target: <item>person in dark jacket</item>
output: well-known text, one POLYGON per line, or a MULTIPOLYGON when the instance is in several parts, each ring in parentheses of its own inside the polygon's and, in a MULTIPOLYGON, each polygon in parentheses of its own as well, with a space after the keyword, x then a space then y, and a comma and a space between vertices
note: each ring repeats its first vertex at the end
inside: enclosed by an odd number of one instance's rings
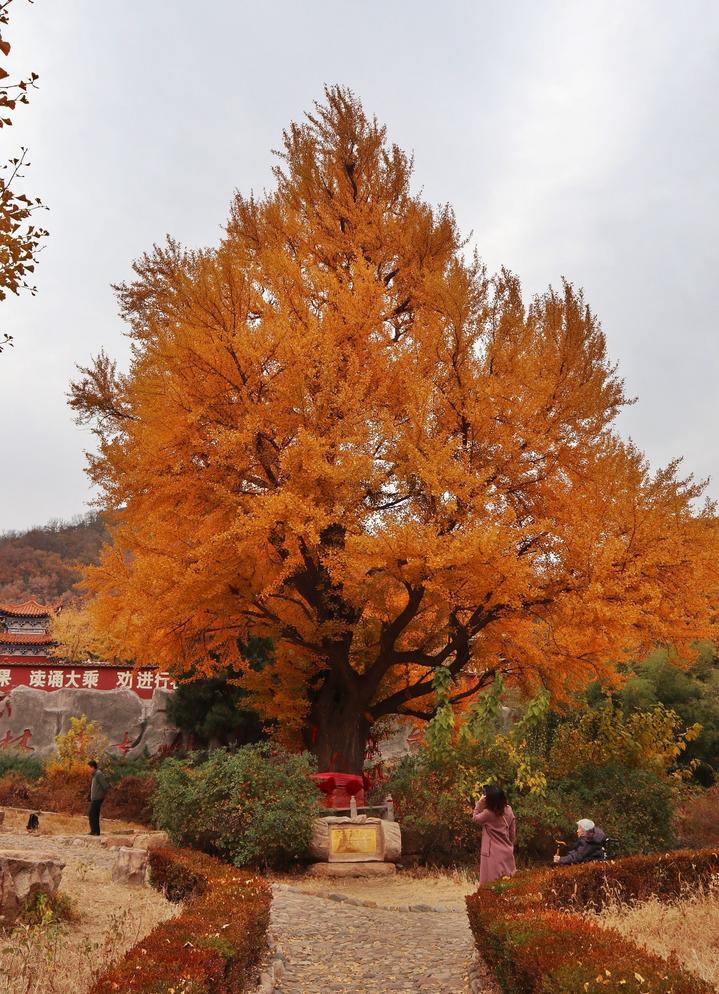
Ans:
POLYGON ((93 771, 90 784, 89 797, 88 817, 90 828, 89 835, 98 836, 101 834, 100 829, 100 812, 102 804, 107 792, 108 786, 107 780, 105 776, 99 768, 96 760, 91 760, 88 765, 93 771))
POLYGON ((555 854, 554 859, 555 865, 570 865, 605 858, 605 852, 603 847, 607 837, 603 830, 597 826, 591 819, 580 819, 577 823, 577 841, 571 849, 561 856, 555 854))

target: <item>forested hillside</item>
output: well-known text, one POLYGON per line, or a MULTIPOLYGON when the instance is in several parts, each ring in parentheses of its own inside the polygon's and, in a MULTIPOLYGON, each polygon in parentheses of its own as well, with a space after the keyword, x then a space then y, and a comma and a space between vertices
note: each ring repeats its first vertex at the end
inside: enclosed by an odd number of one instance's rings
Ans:
POLYGON ((7 532, 0 535, 0 602, 20 602, 32 596, 42 603, 70 603, 78 597, 77 593, 73 588, 80 578, 77 566, 97 561, 99 550, 106 537, 104 526, 96 515, 89 514, 69 522, 56 521, 24 532, 7 532))

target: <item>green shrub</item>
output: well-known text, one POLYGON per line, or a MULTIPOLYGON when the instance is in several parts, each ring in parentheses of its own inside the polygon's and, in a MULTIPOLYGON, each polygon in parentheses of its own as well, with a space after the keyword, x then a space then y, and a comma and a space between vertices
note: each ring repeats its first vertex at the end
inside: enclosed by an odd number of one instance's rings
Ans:
MULTIPOLYGON (((112 756, 112 762, 108 769, 106 774, 111 781, 118 781, 126 776, 139 777, 155 774, 158 763, 146 752, 134 758, 121 758, 115 755, 112 756)), ((106 764, 102 766, 104 773, 106 764)))
POLYGON ((238 866, 283 867, 307 854, 312 835, 312 822, 319 813, 319 792, 310 777, 313 768, 308 755, 291 755, 268 743, 242 747, 234 752, 218 749, 205 758, 193 753, 185 760, 167 759, 158 772, 158 787, 153 799, 154 818, 159 827, 167 831, 174 843, 192 847, 222 858, 238 866))
MULTIPOLYGON (((673 824, 676 787, 669 779, 646 770, 628 768, 617 763, 594 767, 584 767, 565 779, 548 782, 545 794, 521 793, 509 785, 506 789, 517 820, 516 856, 520 864, 550 860, 558 839, 573 841, 577 819, 589 816, 617 842, 612 854, 627 855, 665 851, 674 845, 673 824)), ((443 865, 475 863, 478 859, 479 831, 471 819, 471 801, 467 799, 465 783, 470 768, 481 782, 482 757, 473 757, 467 749, 456 748, 444 759, 426 752, 402 758, 381 788, 392 793, 396 812, 407 840, 405 851, 418 855, 427 863, 443 865)))
POLYGON ((572 819, 558 804, 558 799, 550 793, 546 796, 532 795, 521 795, 514 800, 513 809, 515 813, 517 834, 515 849, 518 862, 524 865, 539 861, 543 863, 549 862, 557 848, 557 840, 566 839, 574 835, 576 830, 576 818, 572 819))
POLYGON ((44 765, 42 761, 34 756, 30 756, 16 752, 4 750, 0 752, 0 778, 10 772, 18 773, 26 780, 37 780, 44 774, 44 765))
POLYGON ((617 842, 614 852, 617 856, 664 851, 674 844, 672 825, 675 801, 675 787, 667 778, 642 769, 634 769, 618 764, 609 764, 600 766, 586 766, 575 771, 571 777, 550 783, 546 802, 564 815, 573 828, 577 818, 589 817, 617 842))
MULTIPOLYGON (((381 794, 392 793, 396 815, 402 826, 405 853, 420 856, 424 862, 436 865, 475 864, 479 859, 480 829, 472 822, 473 799, 467 788, 468 782, 487 783, 497 776, 497 757, 474 746, 458 745, 442 757, 425 749, 418 755, 403 757, 381 786, 381 794)), ((498 782, 503 783, 517 820, 516 856, 520 863, 549 860, 556 849, 556 839, 574 832, 574 819, 567 817, 560 798, 532 793, 520 793, 512 783, 513 775, 511 769, 498 782)))
POLYGON ((474 862, 479 858, 479 832, 471 819, 471 809, 458 787, 459 770, 457 764, 424 754, 402 758, 382 787, 382 793, 391 792, 395 805, 396 816, 402 827, 405 852, 421 856, 425 863, 440 865, 474 862))
MULTIPOLYGON (((424 863, 436 865, 475 864, 479 859, 480 830, 472 821, 473 800, 467 796, 466 783, 468 773, 480 782, 490 780, 491 769, 484 770, 480 757, 473 757, 467 748, 454 750, 445 760, 426 752, 403 758, 391 772, 389 778, 381 786, 382 795, 391 792, 394 801, 396 816, 402 827, 405 853, 420 856, 424 863)), ((574 831, 574 825, 552 799, 534 794, 522 794, 507 787, 507 793, 517 819, 516 855, 521 862, 550 858, 556 848, 555 839, 574 831)))

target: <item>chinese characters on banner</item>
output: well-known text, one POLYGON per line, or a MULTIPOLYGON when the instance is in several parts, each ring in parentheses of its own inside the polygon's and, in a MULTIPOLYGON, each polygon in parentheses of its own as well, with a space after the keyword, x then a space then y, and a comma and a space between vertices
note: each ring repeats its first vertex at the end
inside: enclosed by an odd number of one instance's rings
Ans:
POLYGON ((110 690, 123 689, 133 691, 141 697, 150 698, 156 689, 172 691, 176 684, 167 673, 161 673, 155 670, 136 670, 108 666, 99 668, 83 667, 56 667, 24 665, 3 666, 0 662, 0 693, 22 686, 50 691, 64 689, 110 690))

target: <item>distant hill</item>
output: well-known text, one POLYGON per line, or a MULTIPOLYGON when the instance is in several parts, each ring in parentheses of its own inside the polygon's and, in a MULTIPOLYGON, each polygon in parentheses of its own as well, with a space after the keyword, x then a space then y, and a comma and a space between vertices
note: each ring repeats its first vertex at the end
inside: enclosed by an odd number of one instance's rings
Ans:
POLYGON ((67 522, 57 521, 22 532, 7 532, 0 535, 0 602, 21 602, 32 597, 43 603, 68 603, 78 598, 74 587, 81 576, 76 566, 97 562, 100 548, 107 539, 107 531, 97 515, 90 514, 67 522))

